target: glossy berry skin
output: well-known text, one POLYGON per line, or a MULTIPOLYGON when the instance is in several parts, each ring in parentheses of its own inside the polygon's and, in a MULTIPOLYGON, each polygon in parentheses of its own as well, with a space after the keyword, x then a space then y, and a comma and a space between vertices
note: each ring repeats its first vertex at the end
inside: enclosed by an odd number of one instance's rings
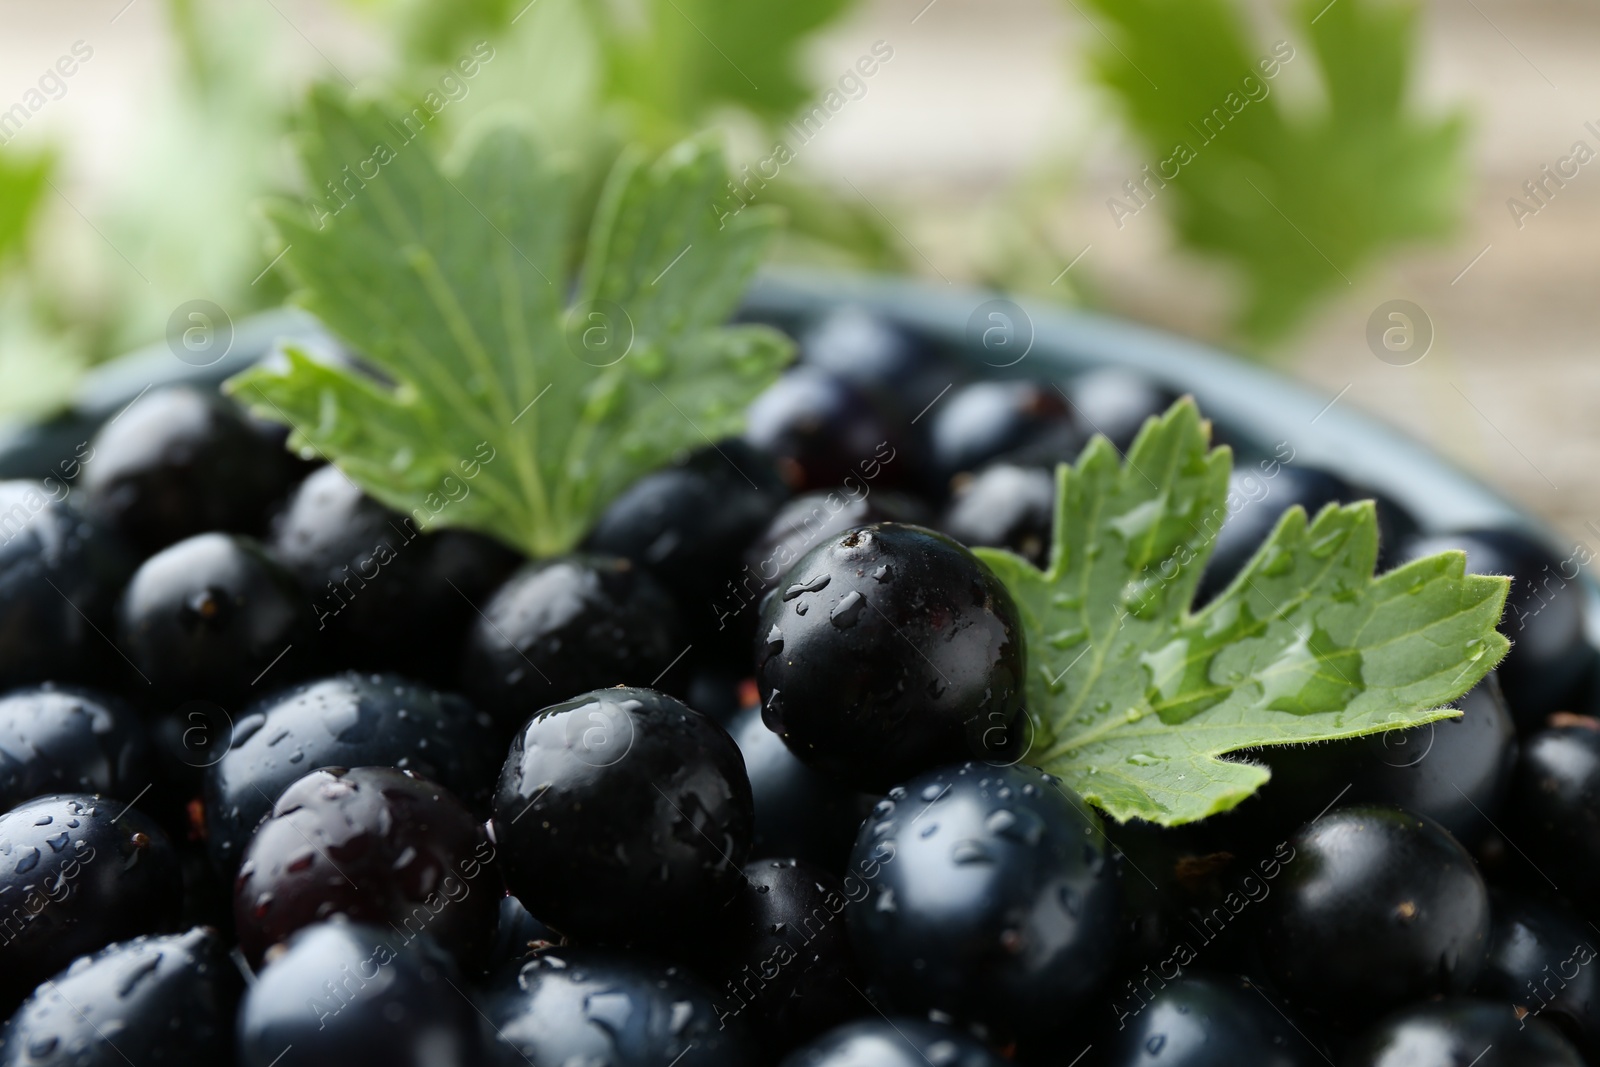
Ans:
POLYGON ((922 397, 929 383, 922 381, 935 359, 926 342, 899 325, 857 307, 846 307, 830 313, 804 331, 800 338, 800 359, 803 364, 841 377, 876 393, 903 396, 908 404, 925 404, 945 383, 932 386, 934 392, 922 397))
POLYGON ((1115 872, 1099 818, 1059 781, 1035 769, 968 763, 919 776, 894 789, 863 825, 850 863, 871 889, 866 899, 846 911, 851 940, 862 968, 897 1008, 910 1012, 940 1011, 953 1018, 984 1024, 998 1034, 1023 1035, 1054 1026, 1100 984, 1114 964, 1119 900, 1115 872))
POLYGON ((1186 973, 1179 979, 1154 988, 1153 995, 1117 1005, 1118 1027, 1110 1028, 1100 1048, 1101 1058, 1093 1060, 1095 1067, 1264 1067, 1307 1067, 1325 1062, 1325 1056, 1249 980, 1201 973, 1186 973))
POLYGON ((1340 1065, 1345 1067, 1583 1067, 1585 1061, 1556 1030, 1538 1019, 1520 1020, 1509 1005, 1469 999, 1449 999, 1415 1006, 1388 1017, 1357 1041, 1340 1065))
POLYGON ((585 543, 586 551, 629 559, 650 573, 675 596, 689 630, 713 640, 720 630, 716 602, 737 575, 741 553, 765 530, 787 492, 771 461, 740 440, 730 440, 691 454, 684 462, 646 475, 623 492, 600 516, 585 543))
POLYGON ((1335 474, 1306 466, 1272 462, 1268 472, 1244 465, 1230 473, 1227 510, 1197 592, 1197 603, 1207 603, 1230 584, 1269 536, 1286 510, 1299 504, 1312 519, 1327 505, 1357 498, 1349 484, 1335 474))
POLYGON ((1178 399, 1178 394, 1137 373, 1118 367, 1106 367, 1083 373, 1070 381, 1066 387, 1075 419, 1092 433, 1104 435, 1121 451, 1127 451, 1148 418, 1164 414, 1178 399))
POLYGON ((294 578, 253 539, 211 532, 180 541, 144 561, 128 584, 118 609, 118 644, 155 691, 174 705, 190 700, 207 700, 234 707, 251 695, 258 678, 272 688, 294 680, 315 660, 314 629, 308 599, 294 578))
MULTIPOLYGON (((891 413, 920 450, 919 427, 910 423, 953 383, 966 377, 966 369, 954 363, 945 349, 909 326, 858 307, 844 307, 825 315, 798 334, 801 364, 844 379, 869 394, 883 409, 891 413)), ((912 470, 910 479, 921 485, 925 479, 923 470, 912 470)))
POLYGON ((481 1002, 495 1036, 487 1064, 503 1067, 592 1064, 616 1067, 745 1067, 754 1062, 739 1019, 720 1019, 709 992, 694 978, 680 970, 601 950, 556 948, 546 950, 490 981, 481 1002))
POLYGON ((1357 806, 1335 810, 1301 828, 1288 842, 1294 851, 1265 906, 1260 944, 1270 975, 1298 1010, 1346 1020, 1363 1018, 1428 996, 1468 991, 1480 971, 1488 946, 1489 904, 1486 886, 1470 854, 1435 822, 1391 807, 1357 806))
POLYGON ((241 947, 252 962, 297 930, 335 914, 392 929, 403 940, 427 933, 469 969, 483 963, 494 935, 503 888, 494 862, 495 852, 480 823, 448 791, 414 774, 384 766, 351 769, 326 768, 312 772, 287 788, 251 839, 234 886, 234 917, 241 947))
MULTIPOLYGON (((740 1018, 781 1047, 792 1047, 846 1021, 872 1011, 860 992, 866 984, 854 961, 845 920, 846 909, 854 906, 845 885, 832 873, 792 859, 762 859, 744 866, 746 881, 720 922, 716 949, 701 971, 712 985, 719 1013, 740 1018)), ((866 895, 858 885, 856 900, 866 895)))
POLYGON ((1500 629, 1512 642, 1512 648, 1498 668, 1506 697, 1521 732, 1530 733, 1543 728, 1547 714, 1564 708, 1565 699, 1595 655, 1584 636, 1585 619, 1584 594, 1578 579, 1580 561, 1576 556, 1564 559, 1521 532, 1499 529, 1477 529, 1449 535, 1413 539, 1403 544, 1400 554, 1405 561, 1451 549, 1465 551, 1467 570, 1472 573, 1509 575, 1512 580, 1500 629))
POLYGON ((453 677, 456 653, 468 625, 478 617, 472 605, 485 599, 515 567, 518 555, 489 538, 459 529, 425 533, 414 517, 400 514, 367 496, 335 467, 325 465, 303 480, 274 524, 270 547, 275 557, 303 583, 315 617, 318 643, 335 645, 340 663, 366 670, 397 670, 430 680, 453 677), (428 619, 427 627, 415 625, 417 619, 428 619))
POLYGON ((740 589, 748 597, 759 598, 763 592, 777 586, 792 567, 817 544, 856 527, 883 522, 926 524, 932 513, 914 497, 899 493, 834 491, 806 494, 792 499, 779 510, 763 533, 744 552, 744 569, 740 589))
POLYGON ((486 813, 500 751, 488 717, 460 697, 439 692, 394 675, 371 675, 346 672, 271 695, 238 715, 224 755, 206 770, 205 807, 208 846, 216 867, 231 879, 250 836, 284 790, 310 771, 325 767, 391 766, 412 771, 449 789, 475 811, 486 813))
POLYGON ((216 395, 196 389, 179 387, 151 391, 102 428, 92 440, 93 457, 85 462, 80 482, 86 512, 124 536, 132 545, 147 554, 197 533, 219 531, 256 535, 263 531, 268 511, 288 490, 294 471, 292 457, 266 435, 257 432, 234 404, 216 395))
POLYGON ((764 531, 787 494, 769 460, 742 441, 734 439, 689 454, 683 461, 644 476, 618 496, 598 518, 586 541, 586 549, 600 554, 629 559, 649 570, 674 594, 700 593, 705 580, 689 572, 699 569, 725 571, 727 557, 736 557, 764 531))
POLYGON ((1005 587, 971 552, 943 534, 915 526, 875 523, 826 540, 801 559, 762 606, 757 638, 757 678, 766 722, 803 761, 857 789, 880 792, 896 782, 942 764, 1001 751, 1004 740, 1015 735, 1022 702, 1026 652, 1017 609, 1005 587))
POLYGON ((494 939, 485 968, 485 973, 492 973, 513 965, 518 965, 534 952, 560 943, 560 936, 532 916, 514 895, 506 894, 499 901, 497 922, 494 939))
POLYGON ((866 391, 837 376, 815 368, 803 366, 789 371, 753 401, 747 412, 745 441, 772 459, 787 484, 796 492, 833 489, 865 475, 885 486, 905 481, 912 473, 902 452, 906 445, 905 428, 866 391))
POLYGON ((926 1067, 931 1063, 943 1067, 1006 1067, 1007 1061, 991 1051, 975 1038, 953 1027, 914 1017, 880 1018, 874 1017, 840 1026, 786 1057, 780 1067, 926 1067))
POLYGON ((764 724, 758 704, 740 710, 727 726, 741 753, 750 783, 754 805, 753 855, 794 857, 833 872, 843 871, 863 818, 870 812, 877 798, 853 790, 807 766, 764 724))
POLYGON ((9 1020, 0 1034, 0 1067, 124 1067, 129 1063, 155 1065, 225 1064, 231 1062, 234 1042, 233 1019, 241 982, 224 941, 214 930, 197 928, 181 934, 139 937, 111 945, 90 956, 80 957, 69 968, 38 989, 9 1020))
POLYGON ((79 956, 119 940, 174 928, 182 900, 182 879, 176 854, 164 833, 151 819, 122 801, 85 794, 55 794, 35 798, 0 816, 0 999, 12 1004, 79 956))
POLYGON ((450 956, 424 934, 407 944, 390 930, 336 919, 300 930, 265 966, 241 1003, 237 1027, 238 1067, 286 1067, 288 1063, 339 1064, 348 1067, 478 1067, 485 1062, 486 1044, 481 1022, 450 956))
POLYGON ((875 491, 864 482, 858 488, 821 493, 806 493, 783 505, 764 532, 744 550, 744 564, 735 578, 726 584, 714 605, 719 633, 728 633, 744 644, 739 661, 739 678, 750 677, 750 649, 760 617, 760 600, 779 583, 800 558, 823 541, 871 523, 890 522, 927 524, 934 515, 921 500, 897 491, 875 491))
POLYGON ((1037 452, 1042 445, 1046 450, 1033 459, 1052 466, 1055 460, 1069 461, 1084 437, 1072 419, 1065 397, 1049 383, 1022 381, 981 381, 957 387, 937 404, 927 416, 931 467, 943 484, 959 473, 976 471, 991 462, 1025 449, 1037 452))
POLYGON ((1585 724, 1545 729, 1524 739, 1509 801, 1514 829, 1509 831, 1533 865, 1575 903, 1589 908, 1600 890, 1600 731, 1585 724))
POLYGON ((988 466, 969 479, 957 478, 951 501, 938 524, 943 531, 968 547, 997 547, 1013 551, 1041 568, 1048 565, 1055 514, 1056 486, 1053 470, 1002 463, 988 466))
POLYGON ((1600 1052, 1600 970, 1593 966, 1600 952, 1594 930, 1577 914, 1561 904, 1498 892, 1491 894, 1492 932, 1488 958, 1474 990, 1476 996, 1514 1005, 1562 1031, 1587 1058, 1594 1059, 1600 1052))
POLYGON ((745 643, 745 672, 748 668, 748 652, 759 617, 759 604, 765 593, 779 584, 793 565, 818 544, 862 525, 881 522, 929 523, 933 513, 915 497, 892 491, 873 491, 871 485, 862 485, 853 492, 844 489, 810 493, 792 499, 780 509, 764 532, 745 549, 742 569, 715 603, 719 627, 738 631, 745 643))
POLYGON ((1242 833, 1224 817, 1214 817, 1172 828, 1137 819, 1106 825, 1108 837, 1119 855, 1125 932, 1120 946, 1121 965, 1108 994, 1121 1013, 1149 996, 1143 984, 1155 978, 1171 979, 1173 966, 1194 952, 1199 957, 1197 965, 1218 973, 1251 973, 1260 967, 1246 950, 1255 933, 1256 904, 1272 891, 1291 852, 1285 839, 1242 833))
POLYGON ((494 801, 494 829, 508 886, 537 918, 577 941, 588 943, 674 943, 719 914, 741 885, 740 865, 748 856, 753 818, 750 788, 737 747, 720 725, 675 699, 652 690, 618 687, 595 691, 538 711, 515 736, 503 767, 494 801))
POLYGON ((0 697, 0 810, 8 810, 37 795, 63 791, 96 793, 130 802, 155 780, 153 758, 143 724, 126 704, 116 698, 88 690, 46 684, 11 691, 0 697))
POLYGON ((1386 804, 1432 818, 1464 844, 1472 846, 1491 833, 1506 799, 1518 753, 1514 723, 1501 694, 1493 673, 1456 703, 1463 716, 1409 729, 1307 746, 1275 746, 1251 751, 1247 757, 1270 766, 1273 779, 1229 817, 1263 826, 1264 839, 1281 840, 1303 821, 1313 818, 1337 798, 1341 804, 1386 804))
POLYGON ((126 667, 107 642, 116 598, 137 562, 121 540, 108 530, 87 519, 62 495, 67 487, 55 482, 53 496, 45 484, 25 481, 0 481, 0 634, 0 687, 8 688, 37 681, 95 682, 106 676, 120 679, 126 667))
POLYGON ((506 729, 512 729, 535 710, 595 688, 617 685, 648 685, 657 682, 689 644, 672 597, 648 572, 626 560, 608 557, 577 555, 530 563, 518 571, 498 589, 468 633, 460 670, 461 688, 506 729))

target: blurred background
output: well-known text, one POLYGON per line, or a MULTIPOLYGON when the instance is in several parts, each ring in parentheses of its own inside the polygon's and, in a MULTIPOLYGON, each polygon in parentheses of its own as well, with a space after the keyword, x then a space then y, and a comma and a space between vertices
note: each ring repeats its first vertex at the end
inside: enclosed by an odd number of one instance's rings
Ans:
POLYGON ((434 116, 428 134, 446 147, 487 121, 524 121, 596 176, 625 142, 666 143, 705 127, 721 128, 753 177, 731 196, 787 206, 792 220, 780 260, 921 275, 934 285, 974 283, 1111 312, 1212 342, 1310 381, 1338 403, 1367 409, 1414 434, 1600 552, 1600 431, 1588 405, 1600 392, 1600 364, 1591 359, 1600 275, 1600 121, 1599 8, 1556 0, 1454 0, 1416 5, 1366 0, 804 0, 74 0, 59 4, 0 0, 0 414, 41 414, 64 400, 84 367, 162 337, 175 307, 209 299, 238 319, 285 296, 255 206, 263 196, 304 191, 291 139, 305 88, 318 79, 393 96, 434 116), (1403 322, 1379 310, 1396 299, 1416 305, 1403 322))

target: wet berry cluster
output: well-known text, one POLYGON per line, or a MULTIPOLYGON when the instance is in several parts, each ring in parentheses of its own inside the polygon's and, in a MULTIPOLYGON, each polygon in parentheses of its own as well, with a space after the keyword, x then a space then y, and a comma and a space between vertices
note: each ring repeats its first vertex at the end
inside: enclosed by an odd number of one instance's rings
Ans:
MULTIPOLYGON (((973 378, 969 360, 893 323, 848 309, 793 327, 802 360, 752 405, 745 438, 712 443, 639 480, 612 503, 574 553, 530 561, 485 536, 419 524, 365 495, 337 469, 291 456, 281 436, 208 391, 155 387, 82 446, 75 481, 0 482, 0 942, 0 1065, 170 1064, 665 1067, 1233 1067, 1571 1067, 1600 1059, 1600 721, 1600 695, 1577 567, 1517 530, 1419 531, 1404 500, 1378 499, 1384 566, 1458 547, 1474 571, 1512 575, 1509 659, 1464 700, 1461 719, 1360 740, 1244 753, 1275 772, 1265 789, 1233 810, 1181 828, 1112 823, 1030 762, 1026 647, 1017 603, 971 548, 997 546, 1045 563, 1056 504, 1053 470, 1101 432, 1120 448, 1175 398, 1163 384, 1111 367, 1063 381, 973 378)), ((1240 473, 1199 597, 1213 597, 1252 555, 1284 509, 1371 497, 1372 493, 1229 425, 1240 473)))

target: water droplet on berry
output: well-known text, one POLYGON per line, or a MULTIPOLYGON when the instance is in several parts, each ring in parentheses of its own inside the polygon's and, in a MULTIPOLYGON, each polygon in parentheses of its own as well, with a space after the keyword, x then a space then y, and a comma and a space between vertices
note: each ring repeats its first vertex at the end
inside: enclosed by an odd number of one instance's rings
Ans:
POLYGON ((989 852, 980 842, 969 839, 965 839, 956 843, 952 848, 951 855, 952 861, 958 865, 967 865, 983 863, 993 863, 993 858, 989 852))
POLYGON ((614 1041, 620 1038, 627 1031, 629 1022, 634 1012, 633 998, 622 992, 610 991, 590 994, 585 998, 584 1009, 587 1018, 608 1032, 614 1041))
POLYGON ((856 625, 865 606, 865 599, 858 591, 852 591, 842 598, 830 614, 830 620, 835 627, 841 629, 848 629, 856 625))
POLYGON ((790 586, 782 593, 782 601, 791 601, 805 593, 812 592, 817 592, 827 587, 831 580, 830 576, 825 574, 813 578, 807 581, 790 586))

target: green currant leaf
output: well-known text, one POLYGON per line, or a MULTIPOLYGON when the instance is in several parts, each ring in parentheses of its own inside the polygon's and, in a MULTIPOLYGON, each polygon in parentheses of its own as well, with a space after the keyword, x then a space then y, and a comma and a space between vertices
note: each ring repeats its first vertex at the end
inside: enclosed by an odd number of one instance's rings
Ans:
POLYGON ((720 152, 704 141, 685 142, 652 163, 628 154, 615 167, 594 215, 584 264, 574 280, 562 265, 576 210, 572 182, 527 137, 507 127, 483 137, 455 173, 440 168, 423 142, 375 105, 351 106, 329 89, 315 93, 303 154, 314 197, 308 205, 278 205, 271 212, 300 301, 379 373, 333 365, 294 349, 229 381, 229 391, 259 414, 291 425, 293 446, 327 456, 373 497, 428 524, 475 527, 533 555, 555 554, 575 546, 603 507, 634 480, 681 451, 739 431, 745 407, 791 357, 791 344, 768 327, 726 325, 776 226, 772 213, 755 209, 721 221, 713 209, 728 177, 720 152))
POLYGON ((1493 669, 1510 646, 1497 630, 1509 579, 1467 574, 1462 552, 1441 553, 1374 578, 1378 528, 1372 502, 1327 507, 1311 521, 1299 506, 1290 509, 1234 582, 1199 612, 1190 612, 1192 598, 1226 512, 1231 453, 1208 449, 1209 432, 1191 399, 1146 424, 1123 463, 1109 442, 1097 437, 1074 466, 1059 467, 1056 527, 1049 569, 1042 572, 1008 551, 979 549, 1019 603, 1029 648, 1028 705, 1035 734, 1027 759, 1050 771, 1112 816, 1177 826, 1231 808, 1269 780, 1265 767, 1217 757, 1257 746, 1330 740, 1420 725, 1458 714, 1447 707, 1493 669))
POLYGON ((643 0, 624 18, 600 3, 590 7, 600 44, 609 94, 669 125, 696 124, 717 106, 736 105, 771 123, 785 119, 814 95, 803 67, 802 47, 820 30, 839 19, 854 6, 855 0, 770 0, 761 4, 740 0, 643 0))
POLYGON ((1294 39, 1272 43, 1249 32, 1245 5, 1233 0, 1088 0, 1113 40, 1097 54, 1096 75, 1116 96, 1151 165, 1138 199, 1120 193, 1107 204, 1120 226, 1147 201, 1169 215, 1186 246, 1235 266, 1249 291, 1237 325, 1249 340, 1264 344, 1283 337, 1327 295, 1350 288, 1362 269, 1398 244, 1447 235, 1460 216, 1466 193, 1466 125, 1461 115, 1430 116, 1410 103, 1408 90, 1417 49, 1417 5, 1383 0, 1296 0, 1289 12, 1294 39), (1310 74, 1322 98, 1306 108, 1286 104, 1280 87, 1310 74))

